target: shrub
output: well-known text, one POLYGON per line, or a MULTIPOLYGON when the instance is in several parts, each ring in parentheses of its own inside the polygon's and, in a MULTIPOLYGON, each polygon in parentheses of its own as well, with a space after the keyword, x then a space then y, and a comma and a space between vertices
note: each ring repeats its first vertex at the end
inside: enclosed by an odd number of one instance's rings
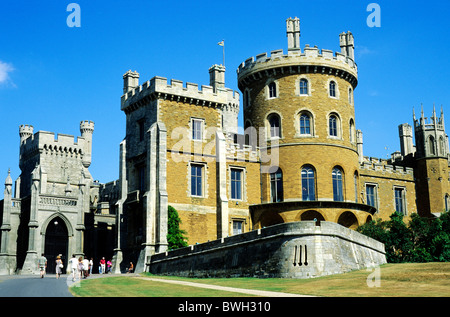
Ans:
POLYGON ((386 254, 387 261, 392 263, 407 262, 411 262, 450 261, 450 215, 447 211, 438 218, 432 219, 420 217, 418 214, 413 214, 407 226, 403 220, 403 216, 397 213, 392 214, 389 221, 383 221, 380 219, 364 224, 356 230, 385 244, 386 254))
POLYGON ((167 233, 168 249, 171 250, 176 249, 187 246, 187 239, 185 236, 186 232, 180 229, 179 224, 182 222, 176 209, 169 205, 168 210, 168 235, 167 233))

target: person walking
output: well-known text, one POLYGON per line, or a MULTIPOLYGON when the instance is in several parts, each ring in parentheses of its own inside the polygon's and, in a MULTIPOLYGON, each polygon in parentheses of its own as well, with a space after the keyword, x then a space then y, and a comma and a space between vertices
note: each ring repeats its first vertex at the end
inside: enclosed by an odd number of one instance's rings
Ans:
POLYGON ((78 278, 81 280, 83 269, 83 258, 80 256, 78 259, 78 267, 77 265, 78 273, 78 278))
POLYGON ((62 270, 64 266, 63 267, 63 262, 61 258, 62 257, 58 255, 56 261, 55 260, 56 264, 56 279, 59 279, 62 272, 62 270))
POLYGON ((93 259, 91 256, 91 259, 89 261, 89 275, 93 274, 92 273, 93 263, 93 259))
POLYGON ((72 276, 72 280, 75 281, 76 277, 78 262, 74 254, 73 253, 71 260, 70 258, 69 262, 71 265, 72 276))
POLYGON ((111 260, 108 260, 107 263, 107 273, 111 273, 111 270, 112 264, 111 260))
POLYGON ((87 278, 89 274, 89 261, 85 256, 82 262, 83 264, 83 274, 84 278, 87 278))
POLYGON ((42 252, 41 256, 38 261, 38 264, 40 272, 40 278, 44 278, 45 272, 47 265, 47 260, 43 253, 42 252))

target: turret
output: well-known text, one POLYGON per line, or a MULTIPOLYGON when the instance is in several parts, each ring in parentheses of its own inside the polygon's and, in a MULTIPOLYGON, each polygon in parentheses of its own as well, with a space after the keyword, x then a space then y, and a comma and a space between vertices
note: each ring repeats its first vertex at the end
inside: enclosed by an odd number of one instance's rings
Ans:
POLYGON ((123 92, 125 94, 129 91, 134 89, 138 87, 139 85, 139 73, 136 71, 134 71, 128 70, 123 76, 124 83, 123 92))
POLYGON ((221 89, 225 88, 225 66, 215 64, 217 65, 214 65, 209 68, 210 80, 210 86, 214 87, 213 88, 213 90, 216 94, 218 88, 222 88, 221 89))
POLYGON ((354 60, 354 39, 353 34, 349 31, 346 33, 344 32, 339 35, 340 39, 341 54, 342 54, 354 60))
POLYGON ((295 17, 296 18, 288 18, 286 21, 286 32, 288 40, 288 50, 300 50, 300 22, 299 18, 295 17))
POLYGON ((443 157, 447 158, 449 154, 448 137, 445 131, 444 118, 443 110, 441 109, 440 117, 437 117, 435 108, 433 105, 433 110, 431 118, 426 118, 422 107, 420 119, 416 119, 414 114, 414 121, 416 145, 418 158, 431 157, 443 157))
POLYGON ((83 166, 87 168, 88 167, 89 167, 91 163, 92 143, 92 137, 94 129, 94 122, 85 120, 87 121, 81 121, 80 126, 81 137, 85 139, 85 142, 83 158, 83 166))
POLYGON ((401 151, 402 156, 406 156, 415 152, 413 144, 413 134, 411 125, 410 125, 406 123, 404 124, 399 125, 399 132, 401 151))
POLYGON ((24 141, 33 135, 33 129, 34 129, 32 125, 20 125, 19 130, 20 140, 20 144, 23 144, 24 141))

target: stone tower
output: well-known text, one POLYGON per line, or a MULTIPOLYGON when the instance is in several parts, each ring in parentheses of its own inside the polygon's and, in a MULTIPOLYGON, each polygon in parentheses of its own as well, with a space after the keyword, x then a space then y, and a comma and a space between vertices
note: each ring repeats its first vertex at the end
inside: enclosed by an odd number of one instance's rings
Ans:
POLYGON ((306 45, 302 52, 299 46, 300 38, 300 27, 298 18, 290 18, 286 21, 288 45, 288 55, 283 54, 283 50, 272 51, 269 57, 267 52, 248 59, 238 67, 238 85, 244 96, 244 128, 254 128, 258 133, 258 144, 261 149, 261 158, 263 166, 262 185, 262 201, 268 203, 275 203, 271 211, 254 216, 257 223, 260 216, 260 226, 265 226, 284 221, 281 215, 272 211, 278 206, 282 209, 295 208, 301 212, 301 220, 321 219, 338 222, 348 227, 353 227, 364 222, 370 214, 366 205, 358 203, 359 183, 358 170, 359 166, 358 145, 357 132, 355 128, 355 116, 353 92, 358 82, 357 66, 354 60, 354 39, 351 32, 339 34, 339 38, 342 51, 334 54, 332 51, 306 45), (326 207, 318 202, 329 202, 326 207), (295 202, 295 206, 286 206, 295 202))
POLYGON ((418 197, 417 201, 418 207, 418 213, 422 216, 430 217, 433 214, 438 214, 448 209, 448 195, 450 189, 448 177, 449 173, 449 152, 448 137, 445 131, 444 116, 442 107, 439 118, 436 114, 434 106, 431 118, 425 117, 422 108, 420 118, 417 119, 414 113, 414 128, 416 144, 416 166, 415 173, 418 197))
POLYGON ((83 165, 86 169, 90 166, 92 158, 92 139, 94 128, 94 122, 90 121, 82 121, 80 124, 80 129, 81 137, 85 139, 84 148, 83 161, 83 165))

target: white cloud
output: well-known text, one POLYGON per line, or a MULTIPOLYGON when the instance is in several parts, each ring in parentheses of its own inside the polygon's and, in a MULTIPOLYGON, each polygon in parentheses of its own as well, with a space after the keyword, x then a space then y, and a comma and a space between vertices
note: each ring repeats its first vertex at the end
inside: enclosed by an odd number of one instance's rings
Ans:
POLYGON ((12 65, 8 63, 0 61, 0 85, 3 84, 5 84, 11 82, 10 79, 9 75, 14 69, 12 65))
POLYGON ((355 48, 355 53, 357 57, 361 57, 367 55, 375 54, 377 52, 365 46, 360 46, 356 45, 355 48))

